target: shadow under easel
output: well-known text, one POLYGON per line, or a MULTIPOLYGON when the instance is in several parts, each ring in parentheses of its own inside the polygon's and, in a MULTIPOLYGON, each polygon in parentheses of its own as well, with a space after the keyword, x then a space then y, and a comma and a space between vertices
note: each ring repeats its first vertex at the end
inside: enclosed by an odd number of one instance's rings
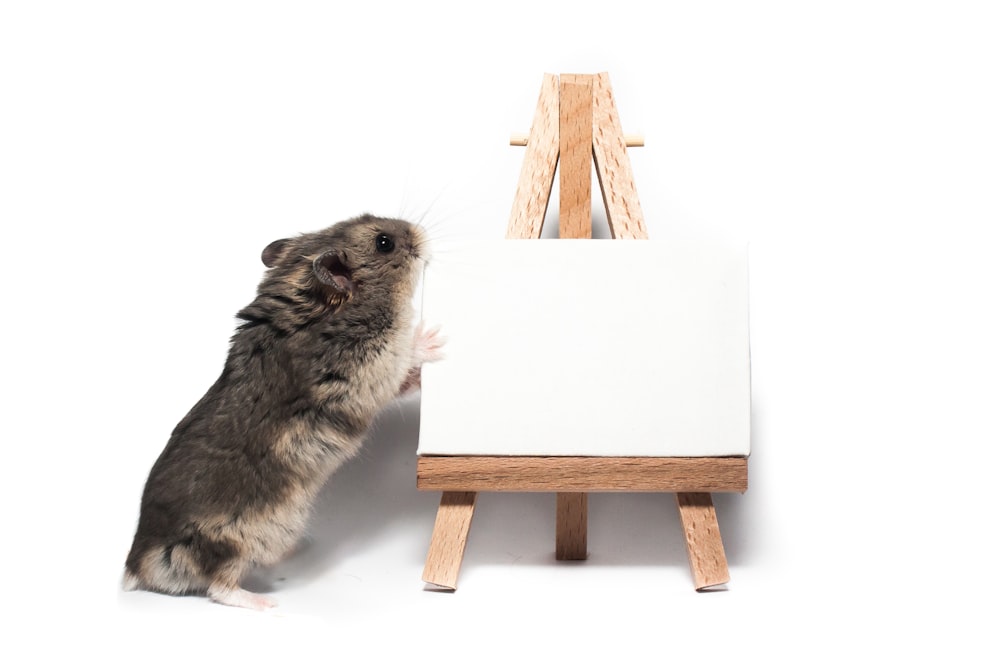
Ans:
MULTIPOLYGON (((336 567, 338 562, 371 549, 380 537, 394 530, 413 537, 404 541, 398 557, 419 572, 428 551, 427 535, 433 525, 440 493, 416 490, 416 454, 420 416, 419 395, 390 405, 377 419, 358 457, 348 462, 330 478, 317 497, 306 539, 292 555, 273 567, 254 570, 243 584, 251 591, 265 593, 277 591, 285 580, 315 580, 336 567)), ((480 492, 463 564, 464 572, 482 565, 585 567, 587 563, 611 567, 654 566, 688 569, 687 554, 673 493, 588 493, 588 559, 584 561, 557 561, 555 557, 555 493, 485 492, 480 492)), ((712 494, 728 561, 735 566, 748 565, 756 551, 762 511, 752 478, 748 492, 712 494)), ((760 411, 755 409, 751 450, 760 458, 760 411)), ((449 590, 428 586, 427 591, 449 590)))

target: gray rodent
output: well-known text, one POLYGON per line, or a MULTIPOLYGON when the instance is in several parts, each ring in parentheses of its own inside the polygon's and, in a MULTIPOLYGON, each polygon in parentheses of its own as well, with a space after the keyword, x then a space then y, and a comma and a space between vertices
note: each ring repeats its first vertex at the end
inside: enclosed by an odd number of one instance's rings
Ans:
POLYGON ((334 470, 357 452, 375 415, 395 397, 419 385, 420 364, 438 358, 441 338, 412 323, 412 297, 426 259, 427 243, 422 229, 405 221, 366 215, 311 233, 273 242, 261 253, 266 270, 255 299, 236 315, 242 322, 235 331, 221 376, 174 430, 166 446, 152 468, 143 492, 137 529, 125 567, 123 588, 152 590, 170 594, 205 594, 218 603, 260 609, 274 606, 274 600, 242 589, 241 580, 252 566, 273 564, 290 551, 303 533, 315 495, 334 470))

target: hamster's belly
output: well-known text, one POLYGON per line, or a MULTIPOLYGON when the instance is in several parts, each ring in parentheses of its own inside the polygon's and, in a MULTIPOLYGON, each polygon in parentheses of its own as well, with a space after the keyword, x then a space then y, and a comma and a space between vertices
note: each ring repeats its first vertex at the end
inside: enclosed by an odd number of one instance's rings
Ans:
POLYGON ((235 516, 210 518, 204 522, 203 527, 207 533, 227 543, 237 545, 243 559, 261 565, 269 565, 275 563, 294 548, 304 531, 308 520, 310 499, 301 494, 293 494, 287 498, 269 507, 250 510, 235 516))
POLYGON ((321 421, 316 426, 321 440, 338 441, 338 435, 354 438, 360 435, 356 432, 338 434, 325 432, 322 422, 323 412, 348 415, 352 424, 362 424, 364 431, 377 414, 397 396, 408 375, 411 357, 410 342, 400 340, 369 359, 367 363, 349 373, 341 370, 337 372, 347 379, 342 383, 314 385, 313 399, 318 408, 317 416, 321 421))

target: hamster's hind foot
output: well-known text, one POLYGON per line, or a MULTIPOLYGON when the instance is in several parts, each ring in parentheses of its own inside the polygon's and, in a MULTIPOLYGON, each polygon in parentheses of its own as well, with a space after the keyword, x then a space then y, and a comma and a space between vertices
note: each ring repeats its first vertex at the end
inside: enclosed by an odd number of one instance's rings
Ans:
POLYGON ((266 596, 254 593, 241 588, 227 588, 219 586, 211 586, 208 590, 208 596, 215 602, 225 605, 263 611, 277 606, 277 602, 266 596))

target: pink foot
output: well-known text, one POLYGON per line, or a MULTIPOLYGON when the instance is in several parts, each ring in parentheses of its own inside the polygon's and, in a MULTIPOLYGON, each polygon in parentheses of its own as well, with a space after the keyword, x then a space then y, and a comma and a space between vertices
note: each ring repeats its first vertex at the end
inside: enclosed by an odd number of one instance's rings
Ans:
POLYGON ((266 596, 250 592, 240 588, 231 589, 213 586, 209 588, 208 593, 211 600, 220 604, 256 610, 265 610, 277 606, 277 602, 266 596))

